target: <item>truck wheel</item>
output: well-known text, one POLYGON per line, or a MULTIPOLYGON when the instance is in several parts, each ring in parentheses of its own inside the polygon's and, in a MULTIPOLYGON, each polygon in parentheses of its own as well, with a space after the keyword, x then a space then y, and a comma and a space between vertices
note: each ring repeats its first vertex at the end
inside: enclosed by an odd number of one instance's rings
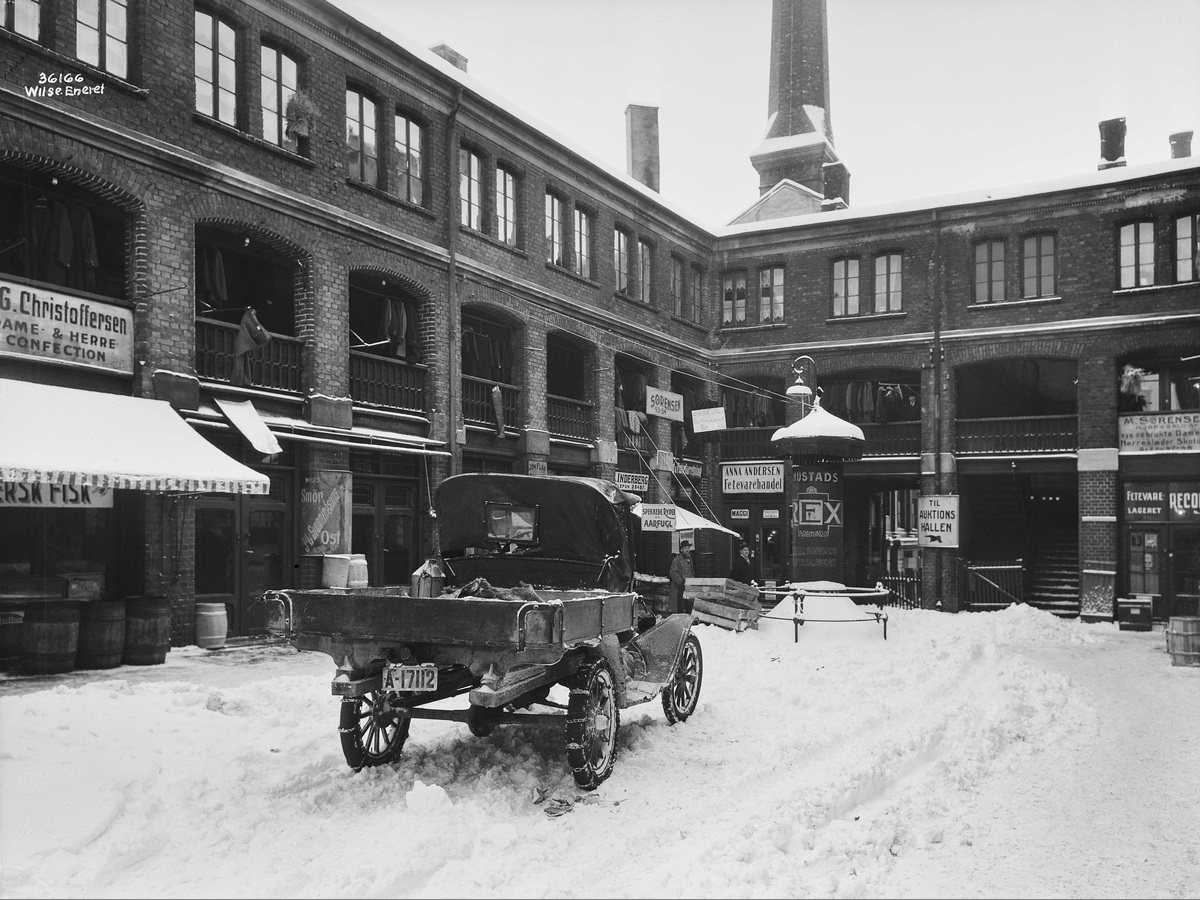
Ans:
POLYGON ((684 643, 676 670, 671 681, 662 692, 662 704, 666 718, 670 724, 684 721, 694 712, 698 702, 703 674, 703 660, 700 642, 694 634, 689 633, 684 643))
POLYGON ((619 725, 619 716, 613 672, 604 659, 594 659, 586 664, 566 682, 570 690, 566 726, 567 758, 577 785, 585 789, 594 789, 610 775, 614 766, 617 748, 616 742, 619 725))
POLYGON ((387 702, 383 691, 371 691, 359 697, 344 697, 341 703, 339 729, 342 748, 347 764, 356 772, 363 768, 384 765, 394 760, 399 754, 408 736, 411 718, 395 713, 387 702))

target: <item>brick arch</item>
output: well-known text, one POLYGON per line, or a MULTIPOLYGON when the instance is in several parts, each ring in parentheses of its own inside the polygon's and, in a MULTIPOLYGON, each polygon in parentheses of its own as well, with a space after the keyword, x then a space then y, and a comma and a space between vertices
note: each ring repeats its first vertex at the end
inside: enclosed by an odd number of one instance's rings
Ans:
POLYGON ((1000 343, 961 345, 956 344, 946 345, 946 363, 951 367, 1011 358, 1081 359, 1087 351, 1083 342, 1049 337, 1024 340, 1006 340, 1000 343))
POLYGON ((1171 352, 1175 350, 1189 349, 1194 352, 1196 347, 1200 344, 1200 327, 1174 332, 1173 340, 1167 341, 1158 333, 1135 332, 1127 335, 1123 334, 1114 339, 1108 349, 1118 363, 1123 363, 1129 356, 1155 350, 1171 352))
MULTIPOLYGON (((0 164, 7 164, 31 173, 55 178, 86 191, 101 201, 134 215, 144 214, 145 205, 141 199, 129 190, 87 168, 70 162, 52 158, 36 153, 8 149, 0 151, 0 164)), ((68 159, 75 159, 74 154, 68 159)))
POLYGON ((351 264, 347 269, 347 277, 364 274, 377 275, 382 278, 393 279, 403 289, 423 304, 433 298, 432 292, 426 287, 410 276, 400 272, 396 269, 376 264, 360 265, 351 264))
POLYGON ((311 253, 301 244, 268 227, 263 222, 251 222, 244 218, 222 215, 224 216, 200 216, 194 219, 194 228, 204 227, 213 228, 229 234, 253 240, 266 245, 280 255, 295 262, 307 264, 311 261, 311 253))

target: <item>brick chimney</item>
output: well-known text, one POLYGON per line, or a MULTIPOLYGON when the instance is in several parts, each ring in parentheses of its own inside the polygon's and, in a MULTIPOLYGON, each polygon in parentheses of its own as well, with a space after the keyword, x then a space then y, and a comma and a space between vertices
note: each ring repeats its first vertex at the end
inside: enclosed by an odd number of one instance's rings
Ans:
POLYGON ((468 59, 464 56, 456 51, 448 45, 443 43, 431 48, 431 52, 435 53, 455 66, 464 72, 467 72, 468 59))
POLYGON ((821 206, 822 211, 845 209, 849 207, 849 173, 845 165, 840 162, 824 163, 822 168, 824 191, 821 206))
POLYGON ((1171 156, 1175 159, 1182 158, 1187 158, 1191 156, 1191 143, 1193 135, 1192 131, 1175 133, 1170 135, 1171 156))
POLYGON ((1101 141, 1100 149, 1101 161, 1098 166, 1099 170, 1126 165, 1124 146, 1126 131, 1126 123, 1124 117, 1100 121, 1099 126, 1101 141))
POLYGON ((631 104, 626 107, 627 165, 628 175, 657 193, 659 190, 659 178, 660 170, 659 145, 658 107, 631 104))

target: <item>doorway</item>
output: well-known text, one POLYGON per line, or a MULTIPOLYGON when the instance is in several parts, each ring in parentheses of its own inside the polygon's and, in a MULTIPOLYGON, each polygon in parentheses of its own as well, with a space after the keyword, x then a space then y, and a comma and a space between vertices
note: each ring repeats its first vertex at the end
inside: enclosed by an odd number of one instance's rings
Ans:
POLYGON ((373 586, 408 585, 417 566, 416 513, 415 508, 416 484, 369 478, 357 474, 354 478, 351 552, 364 555, 367 559, 369 584, 373 586))

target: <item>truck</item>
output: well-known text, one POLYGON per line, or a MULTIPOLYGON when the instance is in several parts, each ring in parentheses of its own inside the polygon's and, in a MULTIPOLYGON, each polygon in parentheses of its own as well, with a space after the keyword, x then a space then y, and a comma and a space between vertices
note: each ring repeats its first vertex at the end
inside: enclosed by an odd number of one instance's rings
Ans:
POLYGON ((471 734, 483 737, 502 725, 535 724, 562 729, 567 763, 578 786, 591 791, 611 775, 615 763, 621 710, 659 698, 669 724, 685 722, 697 708, 703 677, 703 655, 689 612, 659 612, 635 590, 641 519, 630 508, 641 499, 600 478, 473 473, 450 476, 437 487, 432 508, 436 530, 435 555, 410 585, 268 591, 260 598, 266 605, 267 630, 301 651, 327 653, 336 665, 331 694, 340 698, 339 733, 345 761, 353 770, 389 764, 399 758, 414 718, 464 722, 471 734))

